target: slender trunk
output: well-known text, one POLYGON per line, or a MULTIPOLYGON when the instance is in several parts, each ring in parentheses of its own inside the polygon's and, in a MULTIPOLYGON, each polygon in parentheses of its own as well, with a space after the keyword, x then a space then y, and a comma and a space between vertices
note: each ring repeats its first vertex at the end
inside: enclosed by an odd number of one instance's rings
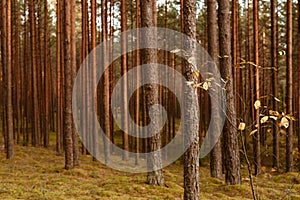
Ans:
MULTIPOLYGON (((210 55, 214 60, 216 62, 217 62, 218 56, 218 51, 217 30, 217 19, 216 4, 216 0, 208 0, 207 2, 208 22, 208 33, 211 37, 208 37, 208 51, 210 55)), ((220 140, 219 140, 213 149, 211 153, 211 161, 210 165, 211 175, 212 177, 221 179, 222 177, 222 158, 221 145, 220 140)), ((214 120, 217 121, 219 120, 214 120)))
POLYGON ((62 92, 61 85, 61 67, 62 69, 61 62, 61 16, 62 14, 61 13, 62 1, 58 1, 57 4, 57 24, 56 28, 57 28, 56 32, 57 36, 56 43, 56 66, 57 74, 56 72, 57 86, 57 102, 56 117, 57 121, 56 128, 57 126, 56 133, 56 152, 57 154, 61 154, 62 150, 61 142, 62 132, 62 128, 61 124, 62 120, 61 115, 62 111, 61 104, 61 90, 62 92))
MULTIPOLYGON (((76 16, 75 18, 76 5, 76 1, 74 0, 70 0, 71 14, 70 12, 71 24, 71 42, 71 73, 72 87, 73 87, 76 76, 76 52, 76 29, 75 25, 76 21, 75 22, 76 16)), ((78 141, 78 137, 76 128, 73 122, 72 125, 72 130, 73 150, 73 164, 74 166, 78 166, 79 164, 79 156, 78 141)))
MULTIPOLYGON (((300 119, 300 4, 300 0, 298 0, 298 119, 300 119)), ((300 153, 300 131, 298 131, 298 152, 300 153)), ((298 130, 300 129, 300 120, 298 122, 298 130)), ((299 170, 300 168, 300 161, 299 163, 299 170)))
POLYGON ((40 122, 39 110, 38 93, 38 83, 37 76, 38 78, 37 69, 37 62, 36 57, 37 59, 36 44, 36 39, 35 12, 35 5, 33 0, 29 0, 29 8, 30 24, 30 28, 31 54, 32 75, 33 101, 33 108, 34 128, 34 133, 33 140, 32 142, 34 146, 39 146, 40 122))
MULTIPOLYGON (((256 95, 255 93, 256 101, 261 100, 260 97, 260 80, 259 51, 259 33, 258 8, 259 0, 254 0, 253 3, 253 17, 254 23, 253 21, 254 45, 254 54, 255 62, 254 60, 255 66, 255 87, 256 95)), ((260 127, 260 108, 257 108, 255 114, 256 112, 256 124, 255 122, 257 131, 254 135, 253 137, 254 143, 253 141, 254 147, 254 155, 255 173, 257 176, 260 172, 261 168, 261 162, 260 141, 260 136, 261 132, 260 127)))
POLYGON ((127 115, 128 112, 127 91, 128 80, 127 80, 126 76, 123 75, 127 73, 127 56, 125 52, 126 52, 127 46, 127 37, 124 33, 127 29, 127 20, 126 11, 127 13, 126 4, 126 0, 122 0, 121 3, 121 31, 123 32, 122 37, 123 35, 121 42, 121 50, 122 54, 121 59, 121 74, 124 78, 124 83, 122 88, 123 104, 121 109, 123 114, 124 112, 123 123, 124 130, 123 135, 123 150, 124 148, 123 160, 128 160, 129 156, 129 150, 128 131, 129 131, 127 115))
MULTIPOLYGON (((287 114, 293 114, 293 77, 292 72, 293 74, 293 59, 292 55, 293 51, 292 47, 293 25, 292 18, 293 20, 292 11, 292 5, 293 7, 292 1, 287 1, 287 52, 286 57, 287 69, 286 74, 287 74, 286 78, 287 86, 286 90, 287 92, 286 105, 287 103, 287 114)), ((290 173, 293 169, 293 123, 291 119, 290 121, 290 125, 289 125, 286 137, 286 171, 290 173)))
POLYGON ((71 35, 71 16, 72 11, 71 2, 68 0, 64 0, 64 12, 63 16, 64 20, 63 26, 64 50, 64 82, 65 86, 64 99, 64 116, 63 118, 64 122, 63 131, 64 135, 65 153, 65 169, 71 169, 74 167, 73 158, 73 141, 72 134, 73 136, 72 123, 73 123, 72 116, 72 65, 71 67, 72 62, 71 35))
MULTIPOLYGON (((272 87, 273 101, 272 99, 273 104, 272 109, 277 112, 279 108, 278 103, 275 99, 275 97, 278 98, 278 65, 277 48, 278 50, 277 39, 278 36, 277 31, 277 14, 276 10, 277 4, 277 0, 271 0, 271 52, 271 63, 273 71, 272 72, 272 87)), ((272 166, 278 170, 279 168, 279 141, 278 136, 279 130, 278 125, 277 123, 273 123, 273 159, 272 166)))

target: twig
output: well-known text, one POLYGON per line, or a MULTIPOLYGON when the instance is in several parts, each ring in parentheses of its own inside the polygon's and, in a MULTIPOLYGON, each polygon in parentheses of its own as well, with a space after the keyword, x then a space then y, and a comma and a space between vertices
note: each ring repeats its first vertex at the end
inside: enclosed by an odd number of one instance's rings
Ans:
POLYGON ((257 200, 257 197, 254 189, 253 178, 252 173, 251 164, 248 158, 247 152, 246 151, 245 142, 243 136, 242 131, 240 131, 241 135, 242 142, 243 152, 245 158, 247 163, 249 176, 250 180, 250 184, 253 197, 254 200, 257 200))

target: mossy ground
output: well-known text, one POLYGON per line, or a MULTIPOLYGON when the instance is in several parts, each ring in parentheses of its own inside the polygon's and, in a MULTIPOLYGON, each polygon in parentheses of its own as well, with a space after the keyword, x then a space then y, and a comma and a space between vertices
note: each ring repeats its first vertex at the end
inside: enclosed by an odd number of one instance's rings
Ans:
MULTIPOLYGON (((166 182, 166 187, 158 187, 150 186, 145 183, 146 178, 146 174, 131 174, 120 172, 110 169, 98 162, 93 162, 91 156, 80 156, 80 166, 68 171, 64 169, 64 156, 57 156, 52 148, 48 149, 40 148, 16 146, 15 153, 15 159, 10 161, 5 159, 5 155, 2 148, 0 152, 0 199, 102 199, 116 199, 120 200, 127 199, 183 199, 183 168, 180 162, 174 164, 164 169, 164 173, 166 182)), ((254 180, 254 183, 261 199, 300 199, 300 175, 297 173, 277 174, 269 169, 264 169, 264 173, 254 180)), ((236 186, 226 186, 223 180, 214 179, 209 177, 209 167, 205 160, 204 165, 200 170, 201 192, 201 199, 251 199, 252 197, 248 176, 245 168, 242 169, 243 177, 243 184, 236 186)))

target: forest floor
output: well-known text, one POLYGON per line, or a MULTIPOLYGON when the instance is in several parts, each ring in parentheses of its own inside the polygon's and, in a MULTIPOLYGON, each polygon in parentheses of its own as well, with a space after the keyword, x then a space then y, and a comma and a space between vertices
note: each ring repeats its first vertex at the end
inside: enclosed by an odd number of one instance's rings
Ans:
MULTIPOLYGON (((0 199, 107 199, 183 199, 183 166, 178 162, 164 169, 164 174, 166 183, 166 187, 158 187, 150 186, 145 183, 146 178, 146 174, 130 174, 117 171, 110 169, 98 162, 93 162, 91 156, 80 156, 80 166, 68 171, 63 169, 64 165, 64 156, 57 156, 53 148, 48 149, 40 148, 16 146, 15 155, 15 159, 10 161, 5 159, 5 155, 2 148, 0 152, 0 199)), ((258 177, 254 177, 255 190, 258 192, 260 199, 300 199, 300 173, 279 174, 269 169, 264 169, 264 173, 258 177)), ((231 186, 225 185, 223 180, 210 178, 209 166, 205 161, 200 171, 201 191, 201 199, 251 199, 252 195, 247 172, 245 165, 242 167, 243 181, 243 185, 231 186)))

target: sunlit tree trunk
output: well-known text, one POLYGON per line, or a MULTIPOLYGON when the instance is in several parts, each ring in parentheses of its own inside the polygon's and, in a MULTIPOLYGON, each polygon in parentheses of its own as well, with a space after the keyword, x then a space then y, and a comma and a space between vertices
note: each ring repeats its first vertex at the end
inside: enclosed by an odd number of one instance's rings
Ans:
MULTIPOLYGON (((155 133, 156 135, 150 138, 148 141, 149 142, 148 147, 149 151, 154 153, 148 157, 147 158, 147 164, 149 171, 147 177, 147 183, 151 185, 164 185, 164 180, 163 173, 161 169, 162 162, 161 153, 155 153, 154 152, 161 148, 161 137, 158 130, 158 123, 152 122, 157 125, 152 128, 147 130, 150 133, 155 133), (161 170, 154 170, 159 169, 161 170)), ((144 78, 150 79, 150 82, 155 82, 158 77, 158 73, 153 66, 149 66, 150 63, 156 63, 157 59, 156 50, 152 49, 143 49, 141 52, 141 64, 148 64, 146 71, 146 74, 143 74, 144 78)), ((147 28, 155 26, 155 21, 153 15, 153 11, 148 8, 152 8, 154 0, 142 0, 141 3, 141 26, 147 28)), ((146 99, 147 113, 149 110, 149 108, 158 103, 158 97, 159 99, 158 90, 158 86, 150 84, 145 86, 144 90, 146 99)), ((142 41, 145 46, 153 45, 156 41, 156 33, 149 31, 147 31, 141 35, 142 41)), ((147 115, 147 123, 150 123, 151 118, 147 115)), ((158 111, 159 110, 155 110, 153 114, 157 117, 158 111)))
MULTIPOLYGON (((198 99, 193 98, 193 94, 188 90, 184 89, 184 114, 183 112, 184 120, 184 138, 186 142, 190 142, 190 145, 184 155, 184 199, 189 200, 195 200, 200 198, 199 171, 199 154, 200 150, 199 145, 199 137, 198 133, 199 129, 199 114, 197 109, 198 99)), ((194 56, 196 51, 195 46, 193 43, 196 38, 196 0, 185 0, 183 3, 183 13, 184 33, 192 40, 187 40, 183 41, 183 48, 185 52, 189 52, 189 55, 194 56)), ((192 81, 197 82, 193 74, 195 70, 193 66, 188 62, 184 59, 183 72, 185 77, 188 81, 192 81)))

